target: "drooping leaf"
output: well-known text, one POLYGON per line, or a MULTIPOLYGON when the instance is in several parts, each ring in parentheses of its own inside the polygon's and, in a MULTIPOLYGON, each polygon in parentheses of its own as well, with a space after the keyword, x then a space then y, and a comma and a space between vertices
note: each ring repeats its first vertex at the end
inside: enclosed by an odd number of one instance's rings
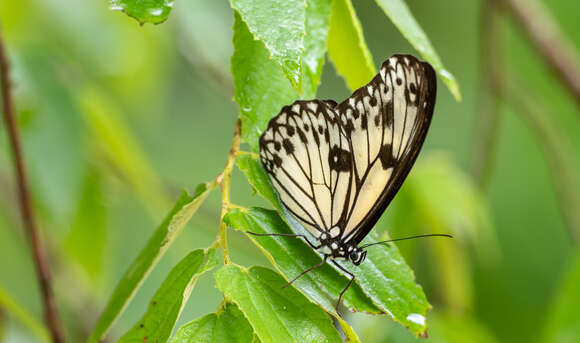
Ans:
POLYGON ((430 63, 447 86, 450 91, 457 101, 461 101, 461 95, 459 86, 455 78, 444 66, 439 56, 430 42, 427 36, 422 29, 411 13, 404 0, 376 0, 377 4, 382 8, 385 13, 403 35, 420 54, 424 58, 430 63))
MULTIPOLYGON (((321 261, 320 256, 314 252, 312 248, 299 238, 286 239, 282 237, 260 237, 249 235, 247 236, 257 245, 279 271, 289 280, 303 271, 321 261)), ((349 279, 335 271, 330 265, 325 265, 296 280, 293 285, 310 298, 318 303, 328 312, 335 313, 335 307, 339 294, 347 284, 349 279)), ((293 233, 288 226, 276 212, 259 208, 253 208, 248 211, 236 209, 229 211, 224 218, 225 222, 231 227, 237 230, 258 233, 293 233)), ((353 285, 345 294, 343 298, 344 304, 352 311, 359 311, 371 313, 381 313, 366 296, 357 285, 353 285)))
POLYGON ((230 0, 231 5, 246 25, 254 39, 265 47, 269 55, 282 70, 295 89, 301 92, 302 82, 301 70, 302 64, 302 55, 304 51, 305 21, 306 4, 304 0, 230 0))
POLYGON ((234 51, 231 62, 234 81, 234 98, 240 108, 240 115, 242 122, 242 137, 251 147, 253 151, 258 151, 258 139, 271 117, 277 114, 283 106, 291 103, 300 97, 297 90, 293 88, 289 81, 282 72, 278 64, 271 59, 267 50, 262 42, 255 40, 247 25, 236 11, 234 14, 234 35, 233 39, 234 51))
POLYGON ((271 270, 261 267, 254 267, 247 270, 239 266, 227 265, 215 272, 216 285, 225 295, 239 307, 254 329, 261 342, 265 343, 318 342, 338 342, 342 341, 330 318, 322 309, 310 302, 300 293, 292 287, 280 288, 287 282, 280 276, 271 270))
POLYGON ((163 23, 168 17, 174 5, 174 0, 109 0, 109 5, 111 10, 116 10, 124 12, 129 16, 137 20, 141 24, 149 23, 158 24, 163 23))
POLYGON ((169 343, 246 343, 251 342, 255 339, 253 330, 250 324, 236 305, 231 303, 226 303, 215 313, 209 314, 186 324, 181 327, 171 339, 169 343))
POLYGON ((163 222, 156 230, 143 249, 129 267, 115 288, 103 312, 99 318, 87 342, 94 343, 99 342, 104 336, 114 322, 122 312, 144 280, 157 262, 163 255, 208 195, 217 185, 213 183, 211 184, 200 184, 197 188, 193 196, 183 193, 163 222))
POLYGON ((577 312, 580 307, 580 254, 577 253, 575 257, 571 259, 570 266, 567 273, 563 279, 554 298, 543 333, 543 342, 576 342, 580 341, 580 317, 577 312))
POLYGON ((344 78, 349 88, 354 90, 366 84, 377 74, 370 51, 367 46, 359 19, 350 0, 334 0, 331 13, 330 28, 328 35, 328 50, 330 59, 332 60, 338 73, 344 78))
POLYGON ((304 40, 305 49, 302 61, 303 65, 303 96, 306 98, 314 98, 319 84, 325 59, 325 54, 327 50, 327 41, 330 24, 330 17, 332 0, 306 0, 306 15, 305 28, 306 34, 304 40))
POLYGON ((119 341, 120 343, 139 342, 166 342, 170 336, 183 307, 200 275, 215 267, 218 263, 215 248, 210 248, 205 251, 201 249, 191 252, 174 267, 153 297, 145 314, 119 341))

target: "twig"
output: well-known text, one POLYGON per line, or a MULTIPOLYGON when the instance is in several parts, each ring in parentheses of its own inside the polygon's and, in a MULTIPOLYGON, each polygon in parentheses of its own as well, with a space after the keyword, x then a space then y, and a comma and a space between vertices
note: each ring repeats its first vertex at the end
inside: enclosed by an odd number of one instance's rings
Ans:
POLYGON ((49 265, 46 254, 40 242, 29 191, 21 148, 18 130, 15 118, 8 72, 9 74, 9 66, 2 38, 0 33, 0 78, 2 89, 2 94, 3 112, 15 166, 16 180, 17 179, 19 200, 22 218, 27 235, 30 242, 34 261, 44 304, 44 313, 46 322, 52 337, 53 342, 58 343, 64 342, 64 337, 61 328, 60 319, 56 309, 51 283, 51 278, 49 265))
POLYGON ((498 68, 504 62, 500 59, 503 56, 498 22, 499 18, 496 1, 488 0, 481 3, 479 28, 480 32, 480 57, 481 61, 480 76, 480 102, 478 117, 476 118, 475 139, 473 143, 472 168, 472 176, 481 189, 486 189, 493 169, 500 121, 500 106, 498 97, 492 88, 500 76, 498 68))
POLYGON ((575 171, 572 150, 561 131, 552 121, 553 116, 548 108, 528 89, 512 75, 508 73, 496 86, 499 93, 503 95, 505 101, 511 104, 528 124, 540 142, 547 160, 556 192, 560 205, 560 209, 569 231, 570 236, 573 242, 580 245, 580 197, 577 171, 575 171))
POLYGON ((578 104, 580 105, 580 57, 574 47, 565 37, 561 32, 556 22, 552 17, 544 6, 538 0, 508 0, 504 2, 506 6, 521 25, 546 62, 553 70, 572 94, 578 104))
POLYGON ((221 184, 222 198, 222 202, 220 220, 220 230, 218 238, 222 251, 223 264, 229 264, 231 263, 229 255, 227 240, 227 226, 223 220, 224 217, 230 207, 230 193, 231 175, 239 148, 241 140, 241 122, 239 118, 235 125, 233 140, 224 170, 218 176, 216 180, 221 184))

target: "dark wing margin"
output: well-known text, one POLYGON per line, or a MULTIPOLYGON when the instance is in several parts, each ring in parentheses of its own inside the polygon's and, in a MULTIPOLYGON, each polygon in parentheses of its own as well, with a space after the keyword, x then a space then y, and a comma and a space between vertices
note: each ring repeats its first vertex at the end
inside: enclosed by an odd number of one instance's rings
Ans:
MULTIPOLYGON (((416 96, 413 103, 417 103, 418 109, 415 115, 416 125, 407 142, 403 145, 404 130, 401 136, 396 159, 388 160, 382 157, 380 162, 393 167, 392 172, 382 192, 363 218, 358 224, 343 235, 343 240, 357 244, 369 233, 399 190, 415 162, 425 140, 433 114, 435 105, 437 84, 435 72, 430 64, 418 60, 410 55, 394 55, 383 63, 380 73, 367 85, 359 89, 347 100, 343 104, 353 98, 361 97, 365 94, 369 95, 369 86, 379 87, 379 83, 384 81, 388 85, 390 71, 397 75, 398 67, 390 64, 393 60, 397 63, 407 63, 411 67, 415 66, 415 71, 419 71, 425 81, 419 85, 415 84, 414 90, 409 84, 404 93, 404 98, 407 103, 410 101, 409 92, 413 91, 416 96), (381 76, 383 69, 387 71, 386 76, 381 76)), ((380 110, 386 120, 384 124, 388 121, 395 120, 389 124, 396 126, 402 124, 396 122, 397 115, 392 113, 398 109, 393 95, 392 101, 385 103, 385 107, 380 110)), ((355 197, 351 204, 351 208, 355 209, 358 193, 363 186, 364 180, 357 188, 355 197)), ((392 139, 390 147, 392 150, 390 156, 395 156, 396 141, 392 139)), ((389 79, 401 86, 399 77, 389 79)), ((355 179, 359 176, 354 166, 355 179)), ((405 109, 405 122, 407 119, 407 114, 405 109)), ((391 89, 397 87, 393 83, 391 89)), ((368 147, 369 154, 372 149, 368 147)), ((403 123, 403 129, 407 123, 403 123)), ((348 126, 345 131, 349 132, 348 126)), ((397 130, 391 129, 392 133, 397 130)), ((352 147, 353 152, 357 149, 352 147)))

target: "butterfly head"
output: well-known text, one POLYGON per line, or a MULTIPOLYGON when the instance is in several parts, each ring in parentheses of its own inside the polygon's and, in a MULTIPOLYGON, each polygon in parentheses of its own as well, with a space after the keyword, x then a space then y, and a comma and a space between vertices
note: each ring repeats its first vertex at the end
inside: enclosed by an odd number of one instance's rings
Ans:
POLYGON ((351 251, 348 252, 348 258, 353 264, 358 266, 359 265, 365 260, 367 252, 356 246, 351 246, 347 249, 351 251))

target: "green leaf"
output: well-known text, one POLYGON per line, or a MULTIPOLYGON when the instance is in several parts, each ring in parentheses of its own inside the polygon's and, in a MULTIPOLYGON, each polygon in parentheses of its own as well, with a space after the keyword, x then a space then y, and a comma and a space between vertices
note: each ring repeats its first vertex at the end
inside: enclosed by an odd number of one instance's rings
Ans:
POLYGON ((567 274, 560 285, 548 315, 542 342, 550 342, 571 343, 580 341, 580 317, 577 312, 580 307, 580 254, 577 253, 570 264, 567 274))
POLYGON ((170 343, 245 343, 252 342, 254 338, 254 333, 250 324, 236 305, 231 303, 227 303, 216 313, 209 314, 203 317, 190 322, 181 327, 170 341, 170 343))
POLYGON ((109 5, 111 10, 118 10, 137 20, 142 25, 146 23, 160 24, 167 19, 174 5, 174 0, 109 0, 109 5))
POLYGON ((303 64, 303 95, 307 98, 312 98, 316 96, 317 88, 319 84, 325 59, 325 55, 327 48, 327 41, 330 24, 330 17, 332 0, 306 0, 306 18, 305 25, 306 35, 304 39, 305 49, 302 62, 303 64))
MULTIPOLYGON (((427 329, 426 320, 426 313, 431 307, 426 298, 421 287, 415 281, 414 273, 405 262, 395 245, 386 246, 380 245, 368 247, 366 260, 357 267, 348 262, 337 262, 356 276, 356 281, 360 286, 365 294, 370 297, 377 307, 388 314, 396 321, 407 327, 414 335, 424 335, 427 329)), ((371 233, 362 241, 361 245, 377 242, 375 234, 371 233)))
POLYGON ((251 147, 253 151, 258 151, 258 139, 270 119, 279 112, 281 108, 299 98, 297 90, 293 88, 289 81, 284 75, 277 63, 270 59, 268 51, 262 43, 254 39, 247 26, 238 13, 234 11, 234 35, 233 39, 234 51, 231 62, 234 81, 234 98, 240 108, 240 117, 242 121, 242 137, 251 147))
POLYGON ((270 57, 279 65, 286 76, 297 90, 301 93, 302 81, 301 73, 302 61, 302 55, 304 51, 305 21, 306 4, 304 0, 230 0, 230 4, 246 24, 254 39, 260 41, 267 50, 270 57))
MULTIPOLYGON (((288 281, 305 270, 321 261, 320 256, 314 252, 312 248, 299 238, 271 237, 260 237, 249 235, 247 236, 258 246, 279 272, 286 276, 288 281)), ((308 297, 319 304, 330 313, 335 313, 335 307, 340 293, 350 280, 336 271, 327 264, 303 276, 294 282, 293 286, 297 288, 308 297)), ((236 209, 229 211, 223 219, 231 227, 237 230, 258 233, 293 233, 289 227, 275 211, 258 208, 253 208, 248 211, 236 209)), ((361 290, 359 286, 355 284, 344 294, 343 303, 352 311, 358 311, 372 313, 381 313, 361 290)))
POLYGON ((146 245, 141 251, 125 273, 117 285, 104 310, 97 322, 94 329, 87 342, 94 343, 99 342, 104 336, 110 327, 122 312, 149 273, 158 261, 163 255, 211 191, 217 186, 214 182, 210 184, 200 184, 197 188, 193 197, 184 192, 175 204, 173 208, 162 223, 156 230, 146 245))
POLYGON ((210 248, 205 251, 201 249, 191 252, 176 265, 171 271, 153 297, 145 314, 119 341, 120 343, 137 342, 166 342, 170 336, 183 307, 200 275, 215 267, 218 263, 215 248, 210 248))
POLYGON ((328 50, 330 59, 332 60, 338 73, 344 78, 349 88, 354 90, 366 84, 376 75, 376 71, 371 54, 365 41, 361 24, 350 0, 334 0, 331 13, 330 28, 328 36, 328 50))
POLYGON ((279 212, 283 212, 282 206, 277 195, 271 185, 269 178, 258 159, 254 158, 249 154, 246 154, 236 157, 236 164, 246 177, 249 183, 258 194, 270 202, 279 212))
POLYGON ((12 316, 16 319, 34 335, 41 342, 50 342, 50 335, 43 323, 40 322, 20 304, 7 292, 4 288, 0 287, 0 311, 4 311, 12 316))
POLYGON ((453 75, 445 68, 434 48, 424 32, 411 13, 404 0, 376 0, 377 4, 382 8, 385 13, 403 35, 420 54, 424 58, 432 65, 444 82, 457 101, 461 101, 461 95, 459 86, 453 75))
POLYGON ((340 336, 334 327, 330 318, 322 309, 308 301, 305 297, 292 287, 280 288, 287 282, 276 273, 263 267, 254 267, 246 270, 239 266, 229 265, 221 268, 215 273, 216 285, 230 300, 237 304, 254 329, 261 342, 265 343, 302 342, 342 342, 340 336))
MULTIPOLYGON (((246 15, 241 11, 252 7, 248 1, 232 1, 232 6, 239 11, 234 11, 234 52, 231 62, 234 81, 234 97, 240 108, 240 116, 242 120, 242 138, 251 145, 252 151, 258 151, 258 139, 270 119, 278 113, 283 106, 291 103, 301 97, 298 91, 292 85, 275 59, 270 57, 271 53, 265 44, 254 38, 263 39, 256 32, 262 32, 261 35, 279 34, 267 31, 272 27, 279 28, 279 20, 270 27, 261 27, 276 17, 270 17, 271 4, 263 7, 268 9, 265 19, 261 17, 263 8, 251 15, 246 15)), ((314 98, 320 79, 323 65, 329 26, 330 0, 308 0, 305 12, 302 17, 302 29, 305 33, 303 44, 308 48, 300 52, 302 67, 296 71, 303 73, 303 97, 314 98)), ((300 1, 300 8, 304 12, 304 2, 300 1)), ((296 43, 288 42, 287 46, 291 47, 296 43)), ((288 39, 284 37, 277 44, 288 39)), ((274 12, 278 13, 277 8, 274 12)))
MULTIPOLYGON (((356 281, 344 295, 344 303, 349 309, 373 313, 385 312, 416 334, 422 334, 426 331, 425 318, 426 312, 430 307, 420 286, 415 283, 413 272, 406 264, 395 246, 373 246, 368 249, 366 260, 358 267, 348 263, 340 263, 356 276, 356 281)), ((309 267, 318 263, 321 259, 307 244, 294 237, 257 237, 248 235, 263 250, 265 254, 287 279, 291 279, 309 267)), ((332 314, 340 291, 347 285, 348 278, 336 269, 327 264, 303 276, 293 283, 297 288, 332 314)), ((292 219, 293 232, 275 211, 255 208, 248 211, 236 209, 229 212, 224 219, 229 225, 236 229, 258 233, 299 233, 311 236, 292 219)), ((375 242, 375 238, 367 237, 364 243, 375 242)))

